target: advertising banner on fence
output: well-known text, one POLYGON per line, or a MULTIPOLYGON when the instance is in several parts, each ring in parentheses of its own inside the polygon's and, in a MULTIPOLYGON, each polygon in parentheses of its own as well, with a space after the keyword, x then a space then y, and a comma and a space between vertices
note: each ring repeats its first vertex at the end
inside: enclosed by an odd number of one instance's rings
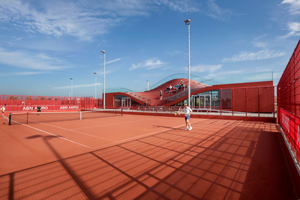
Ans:
POLYGON ((300 118, 287 112, 286 110, 280 109, 280 119, 282 127, 286 135, 292 143, 299 155, 300 153, 300 118))
MULTIPOLYGON (((81 108, 81 106, 79 105, 44 105, 40 107, 42 111, 61 110, 80 110, 81 108)), ((33 105, 35 106, 6 106, 6 110, 7 112, 14 111, 22 111, 24 112, 29 111, 27 112, 33 111, 37 111, 37 105, 33 105)))

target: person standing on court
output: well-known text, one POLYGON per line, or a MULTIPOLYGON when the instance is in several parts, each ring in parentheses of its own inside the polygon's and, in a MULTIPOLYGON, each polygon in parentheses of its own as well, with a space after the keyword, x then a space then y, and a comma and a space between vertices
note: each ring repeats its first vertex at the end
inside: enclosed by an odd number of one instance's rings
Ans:
POLYGON ((162 100, 162 90, 160 90, 160 100, 162 100))
POLYGON ((4 116, 5 108, 6 105, 3 105, 1 109, 2 113, 2 116, 4 116))
POLYGON ((37 113, 35 114, 38 114, 38 112, 40 116, 41 114, 41 107, 40 104, 37 108, 37 113))
POLYGON ((192 130, 192 129, 191 125, 189 121, 190 117, 191 112, 192 114, 192 110, 191 108, 186 105, 188 104, 184 104, 184 106, 183 110, 179 112, 179 116, 183 111, 185 115, 186 129, 184 130, 190 130, 188 131, 192 130))

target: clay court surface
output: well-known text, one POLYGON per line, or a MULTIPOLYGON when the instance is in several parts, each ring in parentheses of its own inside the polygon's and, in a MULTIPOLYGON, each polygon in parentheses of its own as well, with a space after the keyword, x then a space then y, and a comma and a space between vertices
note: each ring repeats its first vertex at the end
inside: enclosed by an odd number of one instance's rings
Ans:
POLYGON ((200 119, 191 118, 193 129, 185 132, 184 117, 167 117, 132 115, 121 116, 94 119, 7 126, 7 120, 1 117, 0 122, 0 199, 151 199, 294 199, 296 196, 286 159, 282 149, 282 145, 276 125, 272 123, 226 120, 200 119))

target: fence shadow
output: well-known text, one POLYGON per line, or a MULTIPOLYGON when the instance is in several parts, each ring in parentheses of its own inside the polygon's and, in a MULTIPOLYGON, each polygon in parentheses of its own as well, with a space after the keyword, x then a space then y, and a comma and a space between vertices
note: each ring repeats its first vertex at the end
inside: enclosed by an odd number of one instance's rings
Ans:
POLYGON ((0 177, 0 199, 117 199, 257 199, 261 197, 279 197, 283 199, 296 197, 292 190, 292 183, 287 173, 287 166, 279 163, 285 163, 284 157, 281 152, 278 135, 275 124, 259 122, 255 122, 216 120, 211 126, 211 121, 207 120, 193 125, 193 131, 184 131, 180 129, 171 129, 164 132, 83 154, 63 159, 50 142, 56 139, 56 137, 34 135, 26 139, 42 139, 56 157, 57 161, 19 171, 4 175, 0 177), (282 183, 286 184, 282 189, 277 188, 282 183), (274 167, 277 163, 280 167, 274 167))

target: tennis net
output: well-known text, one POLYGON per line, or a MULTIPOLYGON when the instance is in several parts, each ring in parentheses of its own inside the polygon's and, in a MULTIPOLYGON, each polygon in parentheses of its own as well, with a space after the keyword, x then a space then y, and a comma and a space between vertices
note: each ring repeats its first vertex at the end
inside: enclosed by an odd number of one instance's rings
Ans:
POLYGON ((121 116, 123 115, 123 111, 121 108, 121 110, 89 111, 67 112, 39 112, 17 113, 10 113, 9 118, 9 125, 24 124, 42 123, 53 122, 66 121, 77 120, 92 119, 96 118, 113 117, 121 116))

